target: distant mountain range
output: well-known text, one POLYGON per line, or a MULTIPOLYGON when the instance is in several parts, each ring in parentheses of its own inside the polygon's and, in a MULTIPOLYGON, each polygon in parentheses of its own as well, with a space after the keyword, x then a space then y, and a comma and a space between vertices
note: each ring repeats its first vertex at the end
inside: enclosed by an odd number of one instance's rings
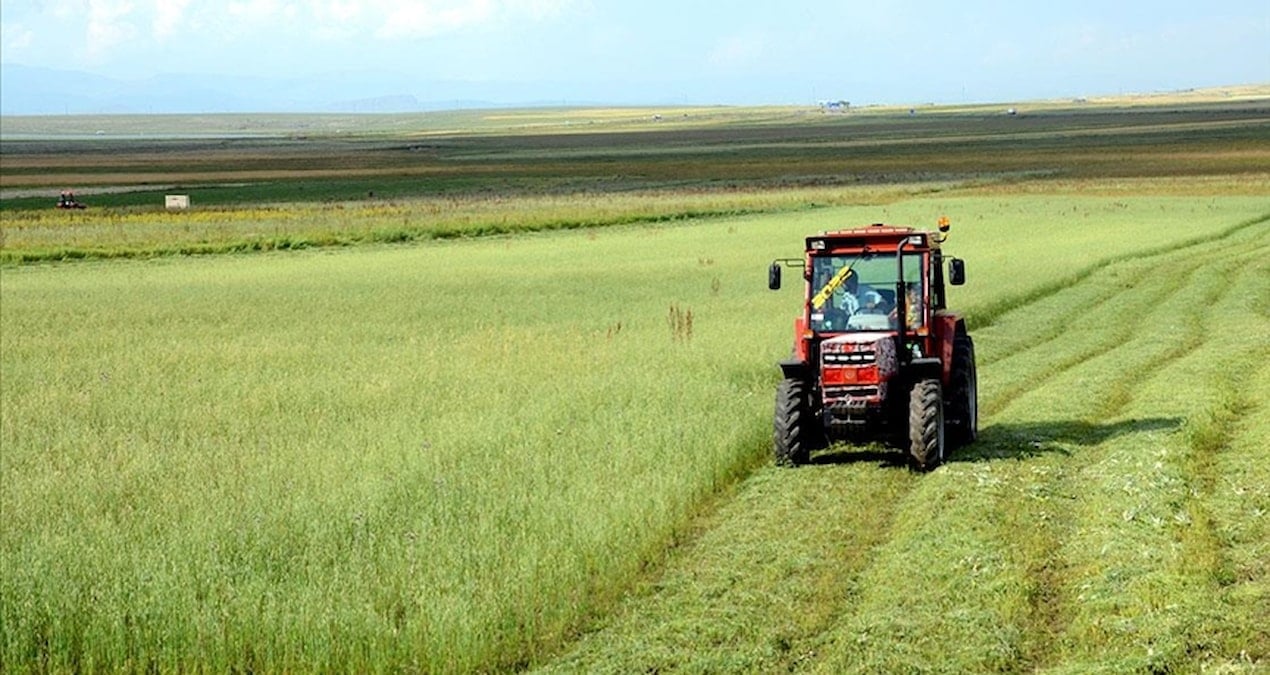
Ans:
POLYGON ((395 113, 452 109, 588 103, 583 101, 552 100, 544 96, 543 86, 513 83, 425 81, 397 73, 350 72, 290 78, 234 75, 167 74, 136 80, 114 78, 85 72, 59 70, 4 63, 0 67, 0 115, 119 114, 305 112, 395 113))

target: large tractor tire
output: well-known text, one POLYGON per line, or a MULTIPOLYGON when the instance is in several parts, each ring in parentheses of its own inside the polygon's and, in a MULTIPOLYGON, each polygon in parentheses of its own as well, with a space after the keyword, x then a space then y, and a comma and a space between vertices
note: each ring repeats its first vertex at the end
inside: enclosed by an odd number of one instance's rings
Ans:
POLYGON ((948 445, 953 449, 973 443, 977 439, 978 425, 977 376, 973 339, 964 333, 957 335, 954 339, 950 379, 949 396, 946 403, 948 416, 947 425, 948 445))
POLYGON ((911 390, 909 406, 909 424, 910 462, 914 469, 921 471, 928 471, 933 469, 943 461, 945 452, 945 425, 942 389, 938 379, 919 380, 911 390))
POLYGON ((809 462, 811 451, 823 445, 823 433, 811 404, 811 393, 809 385, 801 379, 788 378, 781 381, 777 391, 774 422, 774 451, 776 464, 782 466, 797 466, 809 462))

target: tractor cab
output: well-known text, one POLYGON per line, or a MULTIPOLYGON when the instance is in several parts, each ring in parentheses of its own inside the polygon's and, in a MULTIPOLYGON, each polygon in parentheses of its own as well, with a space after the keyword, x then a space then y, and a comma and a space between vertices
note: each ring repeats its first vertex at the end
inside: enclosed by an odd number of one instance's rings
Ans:
POLYGON ((809 304, 809 328, 819 334, 884 330, 898 330, 897 299, 901 293, 907 298, 910 318, 919 316, 925 289, 920 276, 920 260, 917 254, 909 254, 906 278, 899 280, 893 255, 883 255, 875 251, 865 249, 818 255, 810 257, 812 300, 809 304))

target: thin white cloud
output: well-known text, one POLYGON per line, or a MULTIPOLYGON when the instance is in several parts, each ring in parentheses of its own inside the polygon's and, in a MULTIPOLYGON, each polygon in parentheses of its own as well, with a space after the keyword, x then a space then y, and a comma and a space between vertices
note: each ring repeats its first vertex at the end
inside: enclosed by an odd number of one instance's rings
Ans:
POLYGON ((469 2, 460 1, 454 2, 401 2, 387 17, 376 33, 380 36, 387 38, 416 37, 429 37, 485 23, 493 17, 497 8, 491 0, 476 0, 469 2))
POLYGON ((152 31, 155 38, 162 42, 171 37, 183 21, 185 12, 190 0, 156 0, 152 25, 152 31))
POLYGON ((505 4, 512 11, 526 14, 532 18, 538 20, 550 19, 563 14, 569 9, 577 4, 574 0, 511 0, 505 4))
POLYGON ((101 61, 109 56, 113 48, 135 38, 138 34, 137 28, 130 20, 134 10, 134 4, 126 0, 88 0, 88 21, 86 31, 85 52, 90 61, 101 61))
MULTIPOLYGON (((329 0, 323 1, 319 0, 312 3, 312 9, 318 21, 324 24, 336 24, 343 27, 347 27, 359 20, 367 3, 356 0, 329 0)), ((378 11, 380 7, 373 7, 372 13, 378 11)))
POLYGON ((1165 10, 1144 0, 1111 4, 1082 0, 1082 12, 1001 0, 980 0, 977 11, 897 0, 861 4, 819 0, 775 6, 741 3, 722 13, 707 3, 643 0, 638 3, 587 0, 2 0, 4 6, 0 51, 6 63, 136 76, 157 72, 272 73, 330 72, 348 68, 409 71, 415 80, 499 80, 550 85, 569 80, 578 99, 636 96, 660 97, 680 81, 719 82, 717 90, 700 89, 700 96, 788 99, 794 88, 829 90, 869 85, 876 100, 900 97, 954 100, 979 83, 975 96, 1014 96, 1033 91, 1096 91, 1216 82, 1266 81, 1270 66, 1265 37, 1269 23, 1261 0, 1231 0, 1207 9, 1177 0, 1165 0, 1165 10))
POLYGON ((295 18, 298 12, 297 8, 294 4, 277 0, 239 0, 226 3, 226 12, 235 21, 250 24, 263 24, 275 21, 295 18))
POLYGON ((19 53, 25 50, 34 43, 35 32, 20 23, 7 22, 0 25, 0 47, 3 51, 3 55, 5 59, 11 58, 12 54, 19 53))
POLYGON ((221 0, 213 2, 186 0, 45 0, 11 13, 6 0, 5 17, 10 25, 4 34, 6 55, 25 49, 51 50, 53 35, 79 34, 72 54, 83 63, 104 64, 118 61, 126 50, 135 53, 149 49, 171 50, 182 39, 199 45, 211 40, 240 44, 286 33, 295 50, 306 42, 326 45, 363 43, 376 39, 393 41, 437 37, 471 29, 516 28, 524 24, 557 20, 565 12, 589 6, 589 0, 221 0), (12 28, 20 21, 26 30, 12 28))
POLYGON ((48 9, 56 19, 67 19, 84 15, 87 11, 88 3, 84 0, 55 0, 49 3, 48 9))
POLYGON ((373 3, 386 10, 385 18, 375 31, 377 38, 408 38, 431 37, 457 31, 500 23, 509 23, 526 19, 536 21, 548 20, 559 16, 578 3, 574 0, 391 0, 373 3))

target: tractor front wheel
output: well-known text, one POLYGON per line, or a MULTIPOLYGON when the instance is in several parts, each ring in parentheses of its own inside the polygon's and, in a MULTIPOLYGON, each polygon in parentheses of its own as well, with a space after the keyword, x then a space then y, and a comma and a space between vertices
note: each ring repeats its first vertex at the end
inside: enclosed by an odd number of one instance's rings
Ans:
POLYGON ((945 427, 942 392, 939 380, 935 379, 919 380, 911 390, 909 405, 909 425, 910 461, 914 469, 921 471, 930 471, 943 461, 945 452, 945 427))
POLYGON ((777 391, 774 422, 774 451, 776 463, 781 466, 796 466, 807 463, 810 458, 810 452, 819 445, 818 440, 822 435, 819 431, 819 423, 812 408, 810 387, 802 379, 788 378, 781 381, 777 391))

